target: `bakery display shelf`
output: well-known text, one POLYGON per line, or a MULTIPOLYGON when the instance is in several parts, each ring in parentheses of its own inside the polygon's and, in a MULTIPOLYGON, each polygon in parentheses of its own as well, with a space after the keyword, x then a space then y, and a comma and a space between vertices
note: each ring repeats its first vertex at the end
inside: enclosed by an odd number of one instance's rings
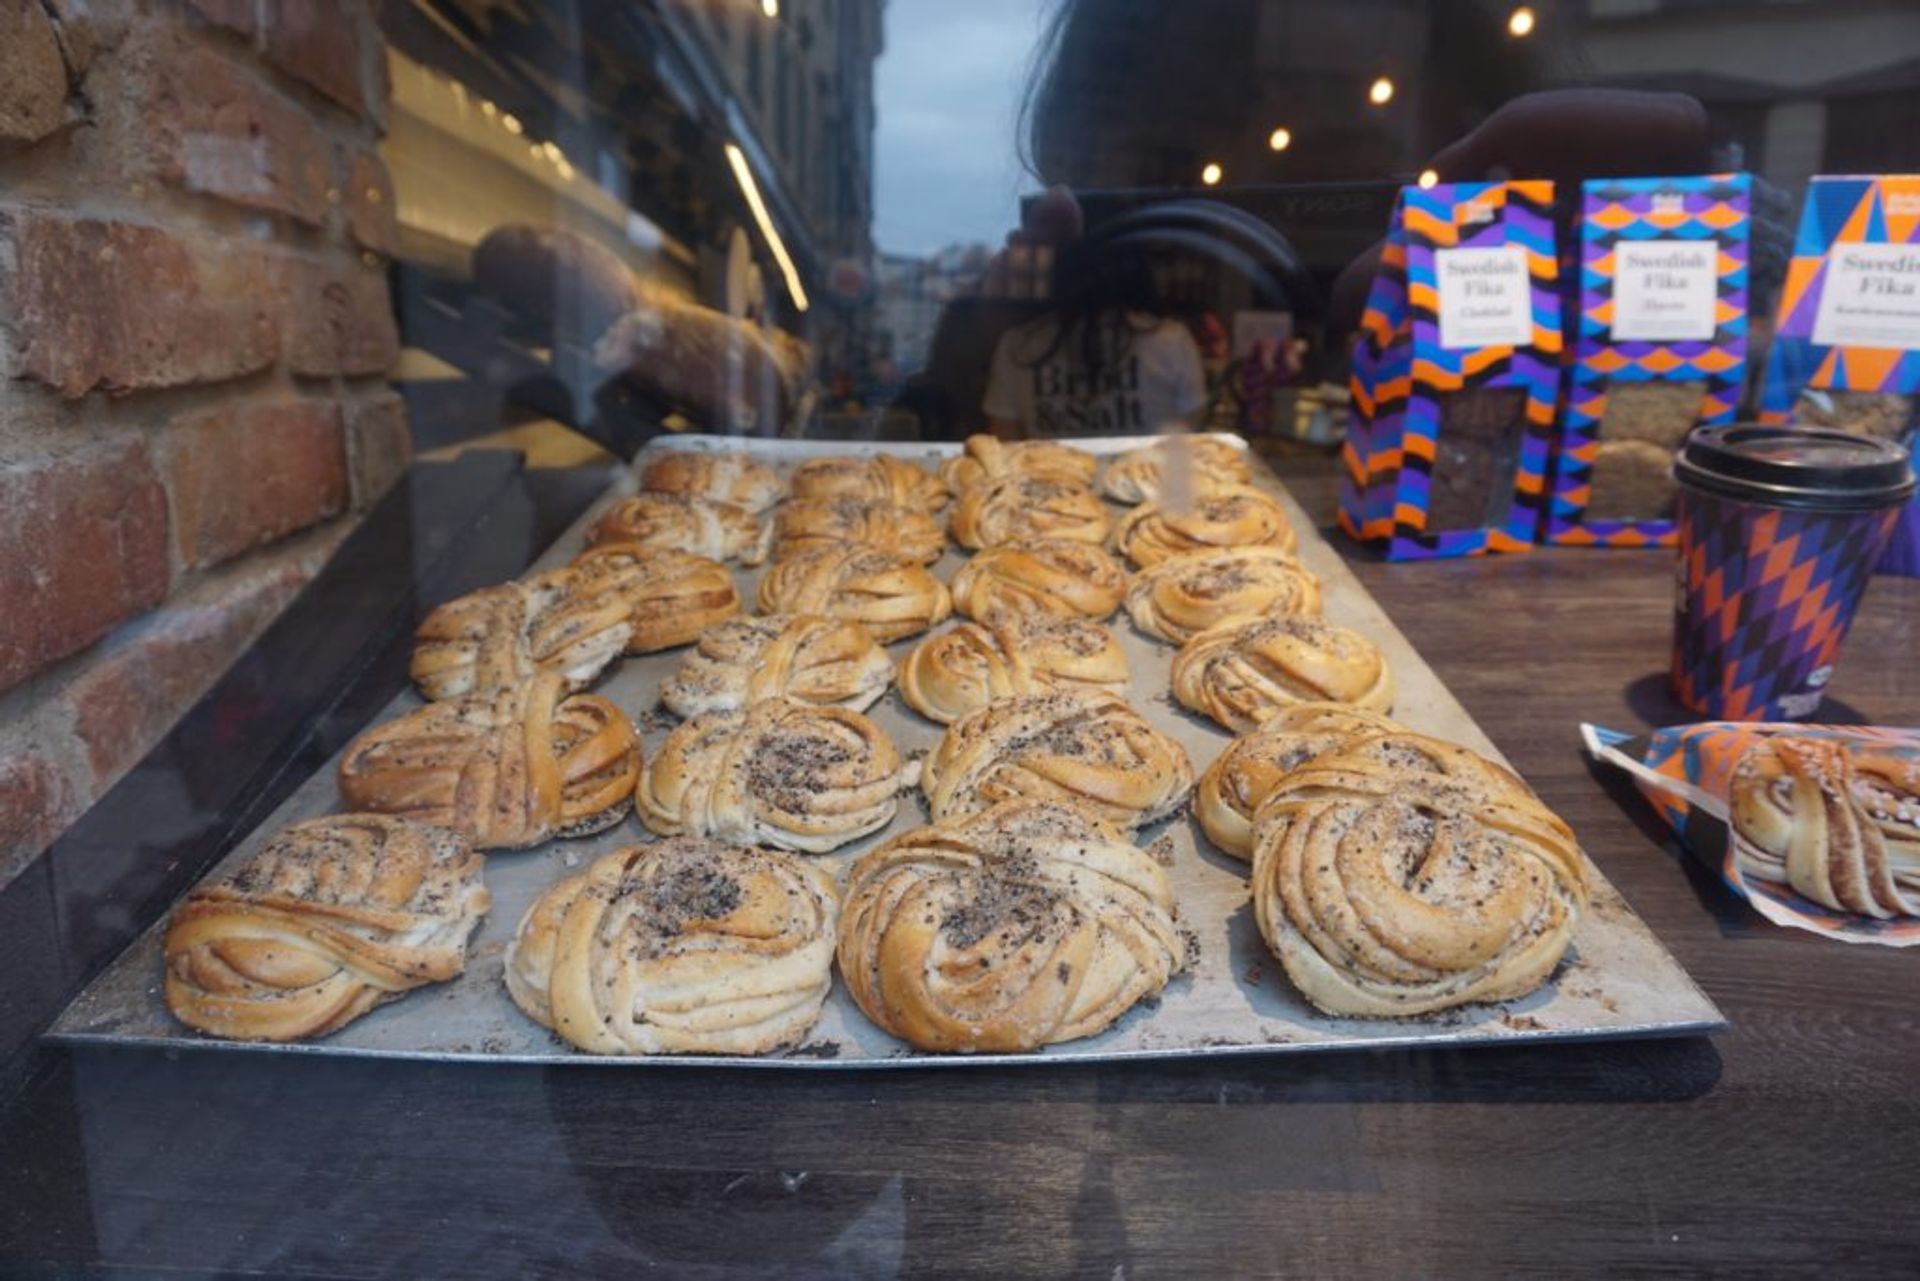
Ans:
MULTIPOLYGON (((1315 1012, 1293 989, 1254 926, 1242 864, 1214 850, 1185 813, 1137 834, 1142 845, 1166 838, 1183 927, 1198 939, 1196 962, 1164 991, 1097 1036, 1018 1055, 941 1056, 916 1051, 868 1024, 839 983, 803 1044, 764 1057, 596 1057, 575 1051, 517 1010, 502 982, 503 953, 521 915, 543 889, 612 849, 652 838, 632 816, 598 837, 488 855, 486 874, 494 907, 473 941, 466 973, 453 982, 418 990, 315 1042, 286 1045, 223 1042, 200 1036, 172 1020, 161 997, 163 920, 144 933, 69 1006, 47 1036, 61 1044, 474 1061, 594 1063, 605 1066, 678 1064, 801 1069, 1106 1061, 1687 1035, 1723 1028, 1722 1015, 1596 868, 1588 866, 1592 898, 1562 966, 1544 987, 1521 999, 1406 1020, 1336 1019, 1315 1012)), ((1396 720, 1503 759, 1273 474, 1255 460, 1256 483, 1281 501, 1300 535, 1299 559, 1322 579, 1325 615, 1373 639, 1397 674, 1396 720)), ((1178 707, 1167 692, 1174 648, 1133 630, 1123 611, 1112 621, 1132 668, 1133 702, 1153 724, 1182 742, 1199 773, 1232 739, 1224 731, 1178 707)), ((624 659, 596 689, 633 715, 651 761, 675 720, 657 706, 657 686, 679 665, 684 650, 624 659)), ((893 445, 679 436, 673 448, 745 448, 780 468, 817 455, 887 453, 934 465, 958 444, 893 445)), ((285 825, 341 809, 331 760, 212 871, 223 876, 285 825)), ((909 755, 932 749, 942 730, 905 707, 896 689, 868 712, 909 755)), ((878 841, 927 822, 918 791, 905 796, 890 827, 822 858, 837 872, 878 841)), ((536 569, 563 564, 580 549, 587 524, 634 485, 630 472, 538 560, 536 569)), ((1139 436, 1070 442, 1110 455, 1148 442, 1139 436)), ((396 698, 383 720, 420 705, 409 691, 396 698)), ((965 560, 951 547, 937 568, 944 580, 965 560)), ((750 600, 756 571, 740 570, 744 598, 750 600)), ((916 642, 915 637, 888 647, 896 662, 916 642)))

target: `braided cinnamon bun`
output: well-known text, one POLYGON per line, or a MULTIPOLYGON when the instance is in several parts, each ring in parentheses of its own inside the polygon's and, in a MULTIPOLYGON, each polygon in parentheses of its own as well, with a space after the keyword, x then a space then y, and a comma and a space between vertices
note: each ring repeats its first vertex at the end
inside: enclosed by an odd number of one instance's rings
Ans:
POLYGON ((1017 475, 1054 481, 1068 485, 1086 487, 1092 484, 1099 462, 1095 456, 1072 446, 1046 440, 1003 441, 987 434, 975 434, 965 440, 962 454, 942 461, 939 477, 957 497, 976 484, 1017 475))
POLYGON ((1175 924, 1175 899, 1165 870, 1111 826, 1070 805, 1017 798, 976 814, 904 833, 860 857, 851 870, 836 950, 852 998, 874 1024, 918 1048, 938 1052, 1005 1052, 1029 1050, 1098 1033, 1162 987, 1183 967, 1184 946, 1175 924))
POLYGON ((1193 811, 1207 837, 1223 852, 1243 860, 1251 860, 1254 815, 1283 777, 1322 754, 1366 736, 1400 731, 1402 727, 1383 716, 1337 703, 1302 703, 1281 708, 1256 731, 1236 739, 1202 773, 1194 788, 1193 811))
POLYGON ((928 566, 940 558, 948 544, 940 524, 925 511, 896 506, 886 502, 847 498, 794 500, 784 503, 775 514, 772 555, 776 561, 816 548, 861 544, 893 552, 928 566))
POLYGON ((751 566, 765 560, 768 531, 752 513, 733 505, 686 494, 643 492, 617 502, 589 528, 585 539, 592 546, 608 543, 635 543, 646 547, 671 549, 721 561, 739 560, 751 566))
POLYGON ((1743 871, 1762 879, 1784 884, 1825 907, 1883 919, 1920 915, 1920 761, 1884 753, 1850 751, 1847 745, 1830 740, 1782 735, 1762 739, 1746 749, 1734 769, 1729 798, 1732 824, 1743 871))
POLYGON ((1174 812, 1190 792, 1194 774, 1182 746, 1151 726, 1119 696, 1102 690, 1056 690, 997 701, 954 722, 923 765, 921 784, 935 822, 974 812, 1020 795, 1069 802, 1121 828, 1132 828, 1154 822, 1174 812))
POLYGON ((193 889, 170 918, 164 944, 166 1003, 177 1019, 198 1031, 230 1039, 285 1042, 326 1035, 418 986, 451 980, 463 971, 468 940, 491 904, 481 876, 483 860, 466 840, 450 831, 377 814, 345 814, 300 822, 279 832, 230 879, 193 889))
POLYGON ((952 607, 947 588, 924 567, 895 553, 857 545, 842 545, 800 553, 775 563, 762 574, 756 594, 759 612, 820 614, 859 623, 883 645, 928 629, 950 617, 952 607))
POLYGON ((1161 441, 1128 452, 1110 460, 1102 476, 1102 488, 1107 497, 1127 505, 1163 499, 1163 483, 1171 470, 1186 467, 1189 494, 1226 486, 1244 486, 1252 482, 1252 470, 1243 451, 1222 440, 1206 437, 1170 436, 1161 441))
POLYGON ((526 680, 541 670, 557 672, 570 690, 587 687, 627 646, 634 630, 625 605, 572 571, 562 569, 470 593, 434 608, 418 627, 409 673, 423 697, 431 700, 490 693, 526 680))
POLYGON ((629 719, 606 699, 586 694, 566 695, 561 677, 547 672, 495 694, 435 702, 363 732, 349 744, 337 767, 341 798, 350 809, 397 815, 459 831, 481 849, 526 848, 553 837, 587 836, 617 824, 628 812, 641 766, 641 748, 629 719))
POLYGON ((908 705, 930 719, 945 725, 998 699, 1062 688, 1092 688, 1124 696, 1128 678, 1127 661, 1113 633, 1099 624, 1079 619, 1056 619, 1036 616, 1012 618, 994 626, 967 623, 922 640, 900 663, 900 692, 908 705))
POLYGON ((1207 489, 1195 495, 1189 508, 1175 512, 1154 501, 1145 502, 1123 515, 1114 530, 1114 544, 1137 568, 1147 568, 1178 554, 1238 547, 1268 546, 1292 553, 1298 540, 1280 503, 1258 489, 1242 485, 1207 489))
POLYGON ((936 513, 946 508, 950 497, 941 478, 911 462, 891 456, 881 455, 868 458, 832 457, 808 460, 795 469, 790 479, 790 493, 795 500, 848 498, 884 502, 915 510, 936 513))
POLYGON ((981 550, 956 572, 950 585, 955 608, 975 621, 994 622, 1010 616, 1037 615, 1105 620, 1118 608, 1126 592, 1127 574, 1106 550, 1091 544, 1068 540, 1050 539, 1012 542, 981 550))
POLYGON ((668 451, 651 455, 639 469, 638 484, 642 491, 691 496, 728 504, 753 514, 763 513, 781 500, 782 486, 774 469, 742 452, 668 451))
POLYGON ((1392 709, 1393 677, 1384 656, 1367 638, 1315 616, 1276 615, 1249 619, 1230 619, 1189 639, 1174 658, 1171 670, 1172 691, 1179 702, 1237 734, 1252 731, 1286 706, 1309 702, 1333 702, 1383 714, 1392 709))
POLYGON ((1404 733, 1366 738, 1318 757, 1282 779, 1256 817, 1252 881, 1255 922, 1297 988, 1319 1009, 1340 1016, 1397 1017, 1522 996, 1545 982, 1565 952, 1588 896, 1583 857, 1571 831, 1510 772, 1458 746, 1404 733))
POLYGON ((524 915, 505 956, 505 985, 519 1009, 581 1050, 600 1054, 760 1054, 797 1041, 815 1023, 829 991, 837 915, 836 887, 826 872, 784 853, 683 837, 615 851, 549 888, 524 915))
POLYGON ((1097 546, 1105 541, 1112 524, 1098 496, 1084 485, 1022 474, 980 481, 961 491, 949 517, 949 531, 957 543, 969 549, 988 548, 1014 542, 1047 539, 1083 542, 1097 546))
POLYGON ((661 700, 667 708, 684 719, 715 711, 731 711, 768 698, 787 697, 806 703, 864 711, 884 693, 893 678, 893 666, 885 652, 860 624, 814 615, 778 614, 727 621, 705 631, 676 674, 661 684, 661 700))
POLYGON ((718 561, 680 551, 615 541, 588 548, 575 559, 572 566, 591 587, 623 603, 632 631, 626 647, 629 653, 648 653, 688 644, 713 625, 740 614, 742 606, 731 572, 718 561))
POLYGON ((663 835, 690 835, 744 843, 762 843, 797 851, 822 854, 884 827, 895 815, 898 792, 912 781, 894 745, 879 725, 857 712, 778 698, 751 704, 739 711, 707 713, 675 728, 640 781, 637 800, 640 817, 647 827, 663 835))
POLYGON ((1180 645, 1201 632, 1233 617, 1265 615, 1317 615, 1322 607, 1319 580, 1285 552, 1273 547, 1252 547, 1175 555, 1135 575, 1125 602, 1135 626, 1147 634, 1180 645))

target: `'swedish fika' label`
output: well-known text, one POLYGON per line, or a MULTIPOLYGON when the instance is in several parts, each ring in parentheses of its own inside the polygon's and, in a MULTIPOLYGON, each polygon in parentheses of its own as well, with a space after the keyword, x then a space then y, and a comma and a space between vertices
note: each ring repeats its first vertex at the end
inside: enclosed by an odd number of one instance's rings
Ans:
POLYGON ((1641 241, 1620 241, 1615 247, 1613 314, 1609 335, 1614 342, 1709 341, 1716 335, 1718 282, 1716 244, 1667 238, 1641 241))
POLYGON ((1529 346, 1533 341, 1531 282, 1526 250, 1518 245, 1501 247, 1438 249, 1434 255, 1438 288, 1440 346, 1450 350, 1495 346, 1529 346))
POLYGON ((1900 244, 1839 243, 1830 250, 1812 341, 1824 346, 1911 350, 1920 349, 1920 247, 1900 244))

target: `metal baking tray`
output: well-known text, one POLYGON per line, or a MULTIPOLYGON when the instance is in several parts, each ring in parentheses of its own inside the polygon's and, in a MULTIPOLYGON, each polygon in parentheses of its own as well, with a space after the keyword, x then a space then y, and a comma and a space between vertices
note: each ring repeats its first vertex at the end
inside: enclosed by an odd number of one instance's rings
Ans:
MULTIPOLYGON (((1722 1015, 1599 872, 1589 864, 1593 898, 1565 961, 1550 983, 1523 999, 1405 1020, 1336 1019, 1321 1015, 1295 993, 1255 929, 1241 864, 1214 850, 1185 813, 1138 834, 1141 844, 1169 835, 1182 925, 1199 939, 1198 963, 1101 1035, 1018 1055, 945 1056, 920 1053, 871 1026, 839 985, 803 1044, 760 1058, 687 1056, 618 1058, 580 1054, 520 1013, 503 988, 503 951, 523 911, 544 888, 609 850, 651 838, 634 817, 596 837, 489 855, 486 873, 494 908, 474 938, 467 972, 454 982, 418 990, 315 1042, 281 1046, 223 1042, 198 1035, 172 1020, 161 999, 163 921, 154 925, 72 1003, 47 1036, 58 1043, 447 1060, 813 1068, 1073 1062, 1699 1034, 1724 1027, 1722 1015)), ((1322 579, 1326 616, 1369 637, 1385 651, 1397 676, 1396 719, 1499 759, 1492 745, 1268 469, 1255 461, 1256 483, 1282 501, 1300 534, 1299 558, 1322 579)), ((1133 631, 1123 610, 1113 621, 1132 667, 1135 706, 1188 749, 1197 775, 1231 740, 1225 732, 1177 707, 1168 693, 1172 647, 1133 631)), ((624 660, 597 688, 636 718, 650 760, 675 721, 656 704, 659 684, 681 661, 681 650, 624 660)), ((821 455, 887 452, 933 465, 959 448, 955 444, 875 444, 683 436, 661 440, 655 448, 747 448, 780 468, 821 455)), ((211 873, 224 875, 287 824, 340 809, 332 762, 328 762, 211 873)), ((933 748, 942 730, 911 712, 893 690, 869 712, 908 754, 933 748)), ((927 822, 918 791, 905 796, 889 829, 823 857, 838 870, 879 840, 927 822)), ((631 471, 538 561, 539 569, 562 564, 580 549, 588 522, 634 487, 631 471)), ((1116 453, 1151 441, 1150 437, 1072 441, 1098 454, 1116 453)), ((937 569, 947 579, 964 559, 951 548, 937 569)), ((391 717, 420 704, 408 691, 386 710, 391 717)), ((741 571, 746 601, 757 571, 741 571)), ((889 647, 896 660, 919 638, 889 647)))

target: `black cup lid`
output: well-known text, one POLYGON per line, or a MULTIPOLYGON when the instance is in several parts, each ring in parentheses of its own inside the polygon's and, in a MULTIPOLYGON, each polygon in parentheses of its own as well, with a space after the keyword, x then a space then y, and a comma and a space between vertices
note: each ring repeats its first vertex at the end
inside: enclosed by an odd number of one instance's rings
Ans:
POLYGON ((1695 489, 1763 505, 1842 511, 1872 510, 1900 504, 1914 495, 1916 483, 1907 449, 1893 442, 1829 429, 1739 424, 1693 430, 1673 465, 1676 479, 1695 489))

